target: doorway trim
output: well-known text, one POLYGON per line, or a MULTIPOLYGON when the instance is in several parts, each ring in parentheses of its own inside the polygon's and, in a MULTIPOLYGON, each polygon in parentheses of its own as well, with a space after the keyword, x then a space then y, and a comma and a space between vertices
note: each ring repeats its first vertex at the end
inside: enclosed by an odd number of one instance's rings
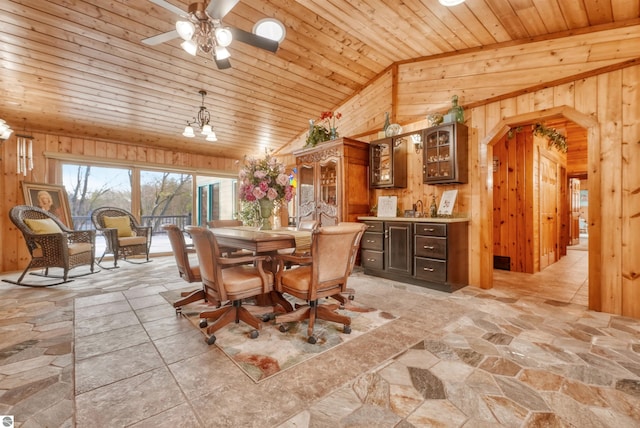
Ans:
MULTIPOLYGON (((595 212, 597 207, 592 199, 599 199, 600 191, 600 174, 598 166, 600 147, 599 123, 593 116, 582 113, 571 107, 563 106, 540 110, 504 118, 497 123, 482 139, 479 145, 480 149, 486 148, 486 160, 493 160, 493 146, 513 128, 550 119, 565 118, 574 122, 587 130, 589 184, 590 188, 589 197, 589 219, 596 219, 599 213, 595 212)), ((485 250, 481 255, 480 288, 489 289, 493 287, 493 245, 492 234, 493 204, 493 176, 491 167, 481 168, 482 180, 485 185, 480 187, 481 191, 480 200, 480 229, 481 247, 485 250)), ((594 267, 600 256, 599 245, 590 237, 588 245, 589 257, 589 309, 600 310, 600 283, 594 267)), ((591 221, 590 231, 595 239, 600 236, 600 226, 598 222, 591 221)))

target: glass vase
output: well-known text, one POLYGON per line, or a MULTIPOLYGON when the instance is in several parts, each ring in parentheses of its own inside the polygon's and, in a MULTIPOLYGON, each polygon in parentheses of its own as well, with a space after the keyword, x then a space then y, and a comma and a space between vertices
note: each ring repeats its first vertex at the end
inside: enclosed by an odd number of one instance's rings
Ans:
POLYGON ((339 137, 338 134, 336 127, 332 127, 331 129, 330 127, 330 140, 334 140, 338 138, 339 137))
POLYGON ((259 200, 260 214, 262 221, 260 226, 260 230, 272 230, 271 221, 271 217, 273 213, 274 207, 274 202, 265 197, 259 200))

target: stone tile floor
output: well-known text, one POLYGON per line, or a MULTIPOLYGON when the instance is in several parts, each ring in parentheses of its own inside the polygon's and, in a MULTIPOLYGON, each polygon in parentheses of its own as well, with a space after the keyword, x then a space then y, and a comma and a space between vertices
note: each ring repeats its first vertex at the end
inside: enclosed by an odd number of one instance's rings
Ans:
POLYGON ((207 346, 201 333, 180 317, 158 293, 188 285, 178 278, 172 257, 159 257, 144 265, 127 264, 51 288, 26 288, 0 282, 0 414, 15 415, 16 426, 29 427, 148 427, 432 427, 556 427, 640 427, 640 321, 586 310, 586 252, 570 251, 567 257, 537 275, 496 271, 492 290, 469 287, 449 294, 354 273, 349 284, 357 290, 357 301, 396 314, 399 319, 256 385, 215 346, 207 346))

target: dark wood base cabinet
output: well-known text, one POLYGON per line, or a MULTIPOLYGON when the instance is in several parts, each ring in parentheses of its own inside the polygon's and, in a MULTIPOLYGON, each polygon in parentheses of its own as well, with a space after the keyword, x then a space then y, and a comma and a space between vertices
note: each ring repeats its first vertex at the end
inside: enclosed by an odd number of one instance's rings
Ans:
POLYGON ((364 220, 367 227, 361 242, 361 264, 367 274, 448 292, 454 291, 468 285, 468 221, 439 222, 409 221, 397 220, 364 220))

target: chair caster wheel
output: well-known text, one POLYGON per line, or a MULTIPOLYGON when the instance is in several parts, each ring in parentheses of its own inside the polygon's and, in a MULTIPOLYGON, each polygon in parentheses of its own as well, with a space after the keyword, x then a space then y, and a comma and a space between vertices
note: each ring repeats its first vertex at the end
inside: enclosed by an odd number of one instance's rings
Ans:
POLYGON ((264 322, 268 322, 275 318, 275 315, 273 314, 264 314, 261 318, 262 321, 264 322))
POLYGON ((176 315, 181 315, 182 311, 182 309, 183 308, 179 307, 175 309, 176 313, 176 315))
POLYGON ((285 324, 280 324, 279 328, 280 332, 284 332, 283 333, 288 331, 289 330, 289 326, 285 324))
POLYGON ((308 341, 309 344, 316 344, 317 342, 317 340, 315 336, 310 336, 307 341, 308 341))
POLYGON ((214 344, 216 340, 216 336, 215 335, 211 335, 207 340, 207 344, 209 345, 213 345, 214 344))
POLYGON ((349 294, 348 299, 353 301, 355 298, 355 296, 354 295, 350 295, 349 294))
POLYGON ((352 330, 350 326, 351 325, 344 325, 343 332, 345 334, 350 334, 352 330))
POLYGON ((208 323, 206 319, 204 319, 200 321, 199 326, 200 328, 204 328, 208 326, 208 323))
POLYGON ((252 339, 256 339, 259 335, 259 331, 257 330, 252 330, 250 333, 250 338, 252 339))

